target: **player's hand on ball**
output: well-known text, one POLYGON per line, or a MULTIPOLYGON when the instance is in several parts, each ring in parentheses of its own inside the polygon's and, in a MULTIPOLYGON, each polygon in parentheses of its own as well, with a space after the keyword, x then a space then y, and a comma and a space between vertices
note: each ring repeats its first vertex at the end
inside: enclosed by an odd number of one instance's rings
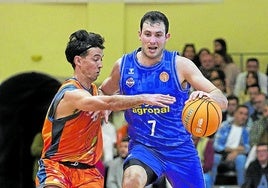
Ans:
POLYGON ((186 103, 193 100, 200 98, 211 98, 211 95, 209 93, 201 91, 193 91, 190 95, 188 99, 185 103, 186 103))

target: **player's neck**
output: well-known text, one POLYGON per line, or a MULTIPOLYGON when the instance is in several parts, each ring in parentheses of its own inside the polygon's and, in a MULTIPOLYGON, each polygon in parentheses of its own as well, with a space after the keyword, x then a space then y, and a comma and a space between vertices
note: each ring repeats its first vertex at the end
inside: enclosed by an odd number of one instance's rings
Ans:
POLYGON ((75 79, 78 83, 79 81, 79 83, 85 90, 90 91, 91 87, 91 83, 85 80, 78 77, 79 76, 74 76, 73 79, 75 79))
POLYGON ((151 58, 141 51, 137 53, 137 59, 140 64, 144 66, 152 66, 160 62, 161 62, 163 54, 162 54, 159 56, 151 58))

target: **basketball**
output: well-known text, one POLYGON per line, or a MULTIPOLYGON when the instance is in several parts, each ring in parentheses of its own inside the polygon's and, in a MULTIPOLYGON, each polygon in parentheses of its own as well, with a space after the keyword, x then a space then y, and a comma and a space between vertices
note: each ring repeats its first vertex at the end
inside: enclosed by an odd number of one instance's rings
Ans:
POLYGON ((219 127, 222 120, 222 113, 221 109, 217 103, 214 100, 210 99, 203 98, 199 98, 192 101, 187 102, 184 107, 182 113, 182 120, 183 124, 187 131, 191 133, 193 135, 198 137, 202 137, 209 136, 215 133, 219 127))

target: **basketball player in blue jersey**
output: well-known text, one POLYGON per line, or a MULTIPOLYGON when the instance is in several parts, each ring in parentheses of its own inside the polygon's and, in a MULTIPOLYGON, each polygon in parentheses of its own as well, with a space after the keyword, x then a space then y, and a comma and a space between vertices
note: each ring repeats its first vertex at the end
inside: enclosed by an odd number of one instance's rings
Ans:
POLYGON ((128 133, 130 137, 129 150, 129 154, 125 161, 124 165, 123 188, 141 188, 154 182, 163 175, 167 178, 173 188, 204 188, 204 182, 200 160, 190 135, 183 126, 181 118, 181 113, 186 101, 204 97, 210 98, 216 101, 222 109, 227 109, 227 100, 221 91, 214 86, 211 82, 206 79, 192 61, 186 58, 179 56, 177 52, 173 52, 165 50, 165 45, 170 36, 168 32, 169 28, 169 22, 166 16, 162 13, 158 11, 150 11, 145 14, 141 20, 140 25, 139 38, 141 42, 141 47, 131 53, 123 55, 115 64, 110 75, 99 88, 103 94, 111 95, 119 92, 125 95, 131 95, 143 93, 159 93, 168 94, 176 97, 176 102, 166 107, 159 107, 148 105, 142 105, 129 109, 125 111, 125 117, 128 123, 128 133), (196 89, 190 95, 190 86, 196 89))

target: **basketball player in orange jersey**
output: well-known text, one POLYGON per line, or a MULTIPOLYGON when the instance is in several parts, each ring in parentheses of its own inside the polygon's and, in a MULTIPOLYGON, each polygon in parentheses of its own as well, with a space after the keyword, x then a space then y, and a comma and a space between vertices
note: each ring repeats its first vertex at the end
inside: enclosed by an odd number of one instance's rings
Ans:
POLYGON ((104 38, 98 34, 88 32, 84 30, 79 30, 71 34, 65 52, 67 59, 71 64, 74 70, 73 77, 65 81, 55 96, 48 110, 43 127, 42 134, 44 145, 41 158, 39 161, 39 169, 36 179, 36 186, 50 188, 102 188, 104 185, 104 179, 100 172, 95 168, 95 164, 100 160, 102 153, 101 113, 97 111, 112 110, 122 110, 144 104, 164 107, 175 102, 175 98, 167 95, 157 94, 152 95, 146 94, 127 96, 118 95, 110 96, 97 96, 97 88, 93 83, 99 75, 102 64, 104 38))
POLYGON ((192 61, 184 57, 179 56, 177 52, 172 52, 165 49, 166 41, 170 38, 169 29, 169 22, 166 16, 162 13, 158 11, 148 11, 142 18, 140 22, 139 39, 141 42, 141 47, 117 60, 112 70, 111 74, 103 83, 100 87, 104 94, 114 94, 117 90, 122 94, 129 96, 141 93, 157 93, 168 94, 176 97, 176 102, 170 105, 166 108, 160 108, 155 106, 143 105, 125 111, 125 116, 128 123, 128 133, 130 137, 129 150, 129 154, 124 164, 123 188, 142 188, 146 185, 150 184, 163 176, 167 178, 173 188, 204 188, 204 182, 200 160, 190 135, 183 126, 181 117, 181 113, 186 101, 205 96, 214 100, 225 110, 227 107, 227 100, 223 93, 204 77, 200 71, 192 61), (196 90, 189 97, 190 85, 196 90))

